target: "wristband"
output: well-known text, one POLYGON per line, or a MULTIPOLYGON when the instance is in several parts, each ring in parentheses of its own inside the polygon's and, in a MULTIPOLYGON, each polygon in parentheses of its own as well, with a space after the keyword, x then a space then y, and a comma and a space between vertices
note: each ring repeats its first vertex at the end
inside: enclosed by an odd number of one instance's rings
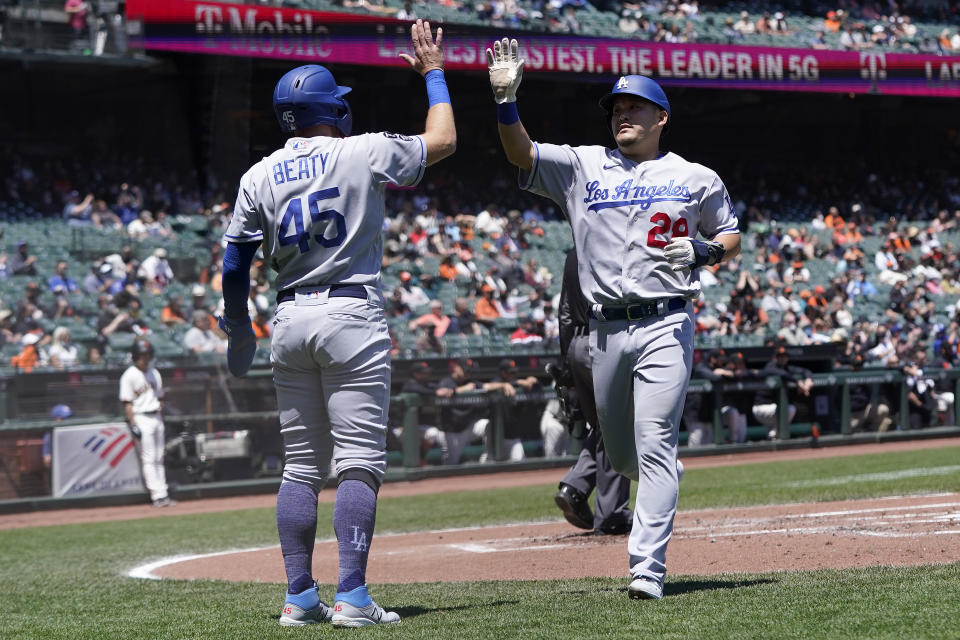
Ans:
POLYGON ((498 123, 506 125, 511 125, 519 121, 519 116, 515 100, 514 102, 501 103, 497 105, 497 109, 498 123))
POLYGON ((450 104, 450 99, 444 76, 443 71, 439 69, 434 69, 427 72, 424 77, 425 78, 428 101, 430 108, 436 104, 445 103, 450 104))

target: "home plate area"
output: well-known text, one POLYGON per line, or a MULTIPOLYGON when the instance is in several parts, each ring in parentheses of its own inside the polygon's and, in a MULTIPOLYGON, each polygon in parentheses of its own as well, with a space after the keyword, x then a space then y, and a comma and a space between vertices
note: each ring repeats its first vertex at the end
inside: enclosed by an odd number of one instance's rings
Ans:
MULTIPOLYGON (((799 504, 679 512, 667 562, 670 574, 710 574, 875 566, 903 566, 960 561, 960 494, 941 494, 827 503, 799 504)), ((626 536, 597 536, 574 529, 564 521, 374 536, 367 576, 370 583, 402 583, 481 580, 507 580, 625 576, 627 572, 626 536)), ((168 559, 134 571, 143 577, 190 579, 201 578, 283 583, 285 579, 279 547, 168 559)), ((314 575, 322 582, 333 582, 337 572, 336 541, 318 541, 314 555, 314 575)))

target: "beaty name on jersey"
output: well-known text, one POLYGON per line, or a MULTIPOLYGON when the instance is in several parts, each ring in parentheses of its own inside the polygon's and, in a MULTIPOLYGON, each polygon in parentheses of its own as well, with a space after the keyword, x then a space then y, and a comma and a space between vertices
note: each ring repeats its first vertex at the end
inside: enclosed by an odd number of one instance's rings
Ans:
POLYGON ((314 179, 319 175, 324 174, 329 153, 322 153, 309 156, 287 159, 272 166, 272 174, 276 185, 304 179, 314 179))
POLYGON ((644 210, 648 209, 653 203, 667 201, 688 202, 691 198, 690 188, 686 185, 676 185, 674 179, 665 185, 644 185, 640 184, 634 185, 633 179, 630 178, 612 188, 601 188, 599 180, 590 181, 585 185, 586 195, 583 202, 589 204, 588 210, 596 210, 625 204, 638 205, 644 210))

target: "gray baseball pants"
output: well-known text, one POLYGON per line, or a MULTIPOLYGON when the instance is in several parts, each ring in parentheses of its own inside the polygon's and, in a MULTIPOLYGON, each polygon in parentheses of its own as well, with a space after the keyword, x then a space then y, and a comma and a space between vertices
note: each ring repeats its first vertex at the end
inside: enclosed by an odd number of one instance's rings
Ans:
POLYGON ((328 477, 332 457, 337 476, 346 469, 357 468, 369 471, 380 482, 386 470, 386 429, 390 387, 390 341, 381 299, 329 298, 324 291, 314 297, 296 295, 296 300, 283 303, 277 307, 272 344, 272 356, 281 430, 285 447, 284 479, 311 484, 321 490, 328 477))
POLYGON ((633 526, 628 543, 630 570, 634 577, 644 576, 662 583, 666 573, 666 549, 672 534, 679 487, 677 464, 678 431, 691 370, 694 338, 694 317, 689 303, 683 310, 639 321, 591 321, 591 339, 594 385, 599 421, 607 451, 614 469, 638 482, 633 526))

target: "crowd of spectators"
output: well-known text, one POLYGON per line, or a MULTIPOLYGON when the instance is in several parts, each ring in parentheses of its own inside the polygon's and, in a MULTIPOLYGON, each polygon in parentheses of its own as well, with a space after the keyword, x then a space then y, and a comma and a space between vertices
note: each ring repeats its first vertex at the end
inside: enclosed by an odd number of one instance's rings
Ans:
MULTIPOLYGON (((863 366, 899 367, 916 361, 918 349, 928 354, 924 367, 955 367, 960 336, 956 302, 960 289, 960 177, 945 171, 847 162, 828 171, 796 169, 732 168, 725 177, 744 231, 744 254, 727 265, 702 270, 703 296, 696 303, 699 347, 840 345, 847 361, 860 358, 863 366)), ((13 155, 13 168, 0 187, 0 202, 28 203, 33 214, 98 234, 112 234, 123 248, 99 255, 81 266, 63 259, 43 269, 32 244, 9 237, 8 252, 0 255, 0 279, 28 280, 21 291, 7 292, 0 305, 0 335, 7 364, 27 370, 40 366, 66 367, 103 363, 120 336, 173 336, 183 357, 221 357, 225 345, 214 320, 220 308, 221 237, 230 213, 226 188, 195 188, 196 178, 152 171, 140 162, 120 161, 95 168, 58 160, 31 162, 13 155), (178 273, 168 252, 188 241, 195 269, 178 273), (95 332, 77 339, 78 322, 95 332)), ((511 175, 495 173, 472 185, 441 174, 416 190, 389 191, 383 260, 388 314, 396 357, 458 356, 468 353, 502 354, 530 348, 549 354, 557 350, 557 265, 564 251, 545 242, 562 227, 551 204, 518 191, 511 175)), ((272 284, 261 258, 254 265, 249 310, 259 338, 269 338, 272 284)))
MULTIPOLYGON (((729 3, 689 0, 407 0, 399 2, 380 0, 331 0, 330 6, 408 20, 420 18, 513 29, 632 38, 658 42, 756 43, 755 36, 770 36, 764 43, 793 47, 857 50, 874 47, 942 55, 956 55, 960 50, 960 30, 956 25, 960 4, 954 0, 863 2, 836 0, 832 2, 789 0, 766 2, 736 3, 741 13, 732 17, 729 3)), ((64 0, 63 9, 68 28, 68 48, 87 55, 122 54, 127 50, 123 4, 98 0, 64 0)), ((10 21, 7 5, 18 6, 18 0, 0 0, 0 43, 4 35, 4 23, 10 21)), ((244 3, 291 6, 291 0, 233 0, 244 3)))
POLYGON ((798 1, 737 3, 742 8, 737 17, 729 16, 729 3, 692 0, 590 0, 484 0, 477 2, 462 0, 405 0, 401 6, 381 0, 334 0, 335 5, 408 20, 436 17, 436 5, 461 15, 464 22, 476 22, 502 28, 541 30, 557 33, 583 33, 584 10, 609 16, 609 32, 592 34, 672 43, 696 41, 737 43, 756 35, 783 39, 783 46, 806 46, 819 49, 838 48, 848 50, 881 47, 950 56, 960 51, 960 30, 955 26, 960 4, 951 0, 927 2, 860 2, 841 0, 831 3, 798 1), (918 28, 917 20, 926 22, 918 28))

